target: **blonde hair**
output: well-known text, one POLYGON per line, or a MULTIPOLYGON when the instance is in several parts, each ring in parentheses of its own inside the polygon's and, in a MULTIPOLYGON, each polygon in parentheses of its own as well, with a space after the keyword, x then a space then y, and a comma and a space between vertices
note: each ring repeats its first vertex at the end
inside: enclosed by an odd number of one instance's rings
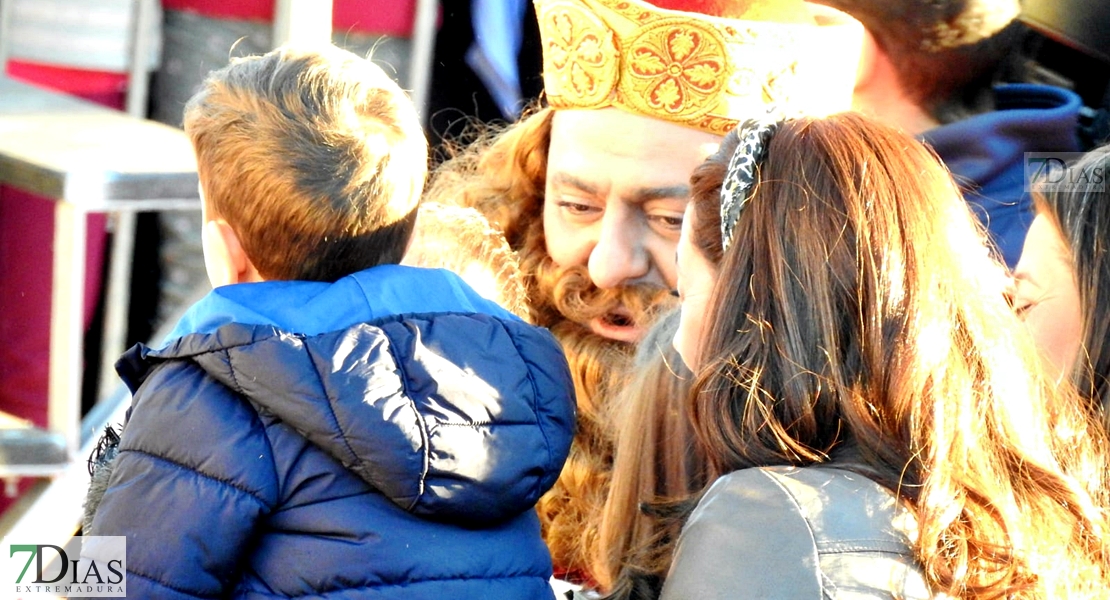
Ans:
MULTIPOLYGON (((1110 584, 1107 549, 1107 465, 1105 432, 1090 420, 1071 387, 1057 388, 1044 375, 1033 344, 1005 302, 997 261, 988 254, 982 232, 937 156, 909 136, 855 114, 786 122, 771 139, 753 196, 736 225, 732 246, 721 256, 708 241, 701 250, 712 260, 720 259, 720 273, 702 352, 706 363, 694 386, 691 419, 713 476, 752 466, 821 464, 845 452, 855 456, 864 473, 889 488, 913 508, 918 521, 914 552, 933 591, 961 598, 1091 598, 1104 596, 1110 584)), ((719 190, 735 135, 693 176, 696 240, 719 237, 719 190)))
POLYGON ((401 89, 374 63, 331 45, 315 47, 282 47, 264 55, 233 59, 229 65, 211 73, 185 107, 184 126, 196 152, 198 171, 209 218, 223 218, 237 234, 244 250, 260 275, 267 279, 300 279, 330 281, 375 265, 400 262, 411 233, 427 170, 427 144, 413 105, 401 89))
POLYGON ((538 227, 542 242, 542 212, 546 179, 547 158, 553 113, 550 108, 532 107, 516 124, 503 128, 489 126, 483 131, 475 131, 468 136, 476 139, 462 149, 452 149, 453 156, 434 171, 424 197, 425 201, 457 205, 475 208, 489 219, 492 224, 502 230, 511 248, 520 251, 530 230, 538 227))
POLYGON ((442 268, 455 272, 483 296, 494 301, 522 318, 529 318, 527 296, 516 255, 509 247, 501 232, 493 228, 485 217, 475 209, 445 205, 433 202, 423 202, 420 207, 413 237, 402 263, 427 268, 442 268))

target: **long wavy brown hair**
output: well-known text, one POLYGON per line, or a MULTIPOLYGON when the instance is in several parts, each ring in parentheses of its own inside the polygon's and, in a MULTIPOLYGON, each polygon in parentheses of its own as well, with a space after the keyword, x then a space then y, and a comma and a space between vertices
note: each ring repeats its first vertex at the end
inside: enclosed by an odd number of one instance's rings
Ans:
POLYGON ((855 114, 787 121, 771 139, 752 199, 741 215, 728 253, 720 254, 719 191, 735 136, 693 176, 695 238, 708 258, 719 261, 719 278, 702 347, 703 364, 692 391, 691 419, 712 478, 739 469, 769 465, 804 466, 829 462, 850 451, 865 474, 894 491, 917 515, 914 553, 934 591, 961 598, 1104 598, 1110 586, 1107 547, 1106 433, 1091 420, 1071 388, 1058 388, 1043 374, 1034 346, 1004 300, 998 265, 949 175, 932 152, 908 136, 855 114))
POLYGON ((528 294, 532 322, 550 328, 564 347, 576 389, 578 420, 576 436, 568 460, 555 487, 537 504, 545 539, 551 551, 557 574, 573 581, 593 584, 590 559, 598 542, 598 514, 605 499, 613 457, 613 442, 604 423, 604 408, 615 382, 621 382, 634 348, 593 334, 584 324, 622 304, 639 324, 649 324, 665 307, 674 305, 663 289, 635 286, 600 291, 592 284, 585 266, 559 267, 547 254, 542 219, 552 109, 539 107, 506 129, 485 131, 435 171, 424 201, 460 204, 478 209, 503 231, 512 249, 517 251, 528 294))
POLYGON ((685 499, 705 486, 705 458, 698 452, 689 418, 687 396, 693 377, 671 343, 678 325, 679 312, 673 311, 660 319, 639 344, 628 381, 614 396, 608 407, 606 422, 615 445, 614 463, 608 492, 598 525, 598 539, 593 572, 600 588, 610 600, 658 597, 669 567, 672 550, 681 528, 685 499))

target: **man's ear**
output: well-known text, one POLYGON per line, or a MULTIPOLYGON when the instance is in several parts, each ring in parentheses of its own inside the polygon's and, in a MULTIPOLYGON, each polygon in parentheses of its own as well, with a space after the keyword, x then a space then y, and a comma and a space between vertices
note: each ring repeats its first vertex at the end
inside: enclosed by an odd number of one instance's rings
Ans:
POLYGON ((211 284, 214 288, 226 285, 262 280, 243 249, 238 236, 232 227, 221 218, 205 221, 202 231, 202 245, 206 269, 211 284))
POLYGON ((871 33, 865 27, 862 36, 860 59, 857 69, 855 85, 856 90, 866 89, 871 83, 873 79, 879 75, 876 71, 880 68, 878 63, 888 60, 871 33))

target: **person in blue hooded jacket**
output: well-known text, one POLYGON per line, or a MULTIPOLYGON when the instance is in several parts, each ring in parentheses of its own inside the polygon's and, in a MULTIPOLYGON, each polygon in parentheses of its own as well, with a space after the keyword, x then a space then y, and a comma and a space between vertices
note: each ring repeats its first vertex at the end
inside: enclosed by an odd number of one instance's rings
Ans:
POLYGON ((1074 92, 1057 86, 1029 83, 1000 83, 1021 78, 1020 49, 1029 29, 1020 21, 1021 0, 814 0, 845 12, 860 21, 865 28, 864 49, 852 105, 855 109, 918 136, 936 151, 962 188, 964 197, 988 232, 1004 262, 1012 269, 1016 265, 1035 213, 1026 181, 1025 152, 1079 152, 1078 123, 1083 100, 1074 92))
POLYGON ((546 330, 527 324, 474 291, 449 271, 398 266, 410 238, 426 173, 427 148, 413 105, 375 64, 344 51, 327 45, 319 48, 283 47, 265 55, 238 59, 211 75, 185 108, 185 127, 196 151, 202 196, 204 261, 215 290, 188 310, 162 348, 135 346, 116 365, 133 394, 133 402, 105 490, 85 534, 127 536, 126 586, 129 598, 171 598, 550 598, 551 561, 532 505, 556 480, 567 454, 575 425, 573 390, 561 348, 546 330))

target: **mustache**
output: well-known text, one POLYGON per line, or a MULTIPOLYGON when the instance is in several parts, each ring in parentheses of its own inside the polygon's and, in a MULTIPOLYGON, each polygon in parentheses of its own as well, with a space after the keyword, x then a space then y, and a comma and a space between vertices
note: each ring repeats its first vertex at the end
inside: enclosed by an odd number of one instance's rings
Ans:
POLYGON ((539 296, 566 319, 582 324, 601 318, 620 325, 630 325, 645 329, 651 326, 661 313, 677 306, 677 301, 666 287, 652 284, 632 284, 609 289, 601 289, 594 285, 585 266, 579 265, 560 267, 548 257, 537 266, 535 275, 539 296))

